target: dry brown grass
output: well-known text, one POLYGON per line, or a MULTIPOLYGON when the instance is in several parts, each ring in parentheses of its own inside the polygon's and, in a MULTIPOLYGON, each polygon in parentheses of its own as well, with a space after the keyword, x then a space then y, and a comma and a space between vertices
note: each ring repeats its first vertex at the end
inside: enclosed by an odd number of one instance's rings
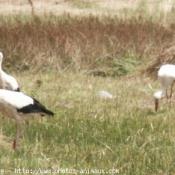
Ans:
POLYGON ((29 0, 25 1, 20 0, 15 2, 9 1, 4 5, 5 1, 0 1, 0 5, 4 6, 3 10, 10 4, 11 13, 7 9, 7 14, 18 14, 19 11, 24 9, 25 15, 14 15, 9 17, 1 16, 0 24, 0 49, 5 55, 4 67, 21 70, 35 69, 63 71, 64 70, 85 70, 93 74, 108 76, 114 76, 124 74, 131 71, 125 70, 130 68, 130 61, 133 60, 144 65, 141 69, 141 73, 155 74, 160 64, 167 62, 172 56, 172 52, 166 50, 172 46, 174 33, 173 10, 173 2, 166 3, 163 1, 155 2, 149 1, 145 4, 144 1, 134 1, 122 2, 117 0, 105 2, 103 1, 88 1, 91 3, 96 3, 97 7, 90 10, 86 6, 78 9, 79 1, 62 1, 52 2, 48 0, 38 1, 29 0), (152 18, 158 14, 149 14, 151 8, 154 7, 153 4, 162 5, 161 7, 168 7, 168 16, 164 15, 163 18, 171 19, 166 25, 159 21, 162 16, 158 16, 156 20, 152 18), (117 9, 117 13, 110 13, 110 15, 98 16, 94 13, 91 15, 72 16, 74 10, 81 10, 83 14, 95 11, 100 11, 105 14, 106 10, 112 12, 112 8, 117 9), (130 19, 121 17, 118 13, 121 9, 129 7, 137 7, 136 17, 132 13, 130 19), (38 9, 38 3, 41 3, 41 7, 44 2, 48 5, 46 9, 41 14, 38 9), (60 14, 64 11, 69 12, 58 16, 54 9, 62 9, 61 5, 65 6, 60 14), (138 12, 141 7, 145 14, 138 12), (31 11, 25 9, 26 5, 31 11), (47 10, 52 9, 52 14, 47 10), (138 2, 142 2, 142 4, 138 5, 138 2), (20 9, 12 9, 18 7, 20 9), (168 59, 166 54, 169 54, 168 59))
POLYGON ((31 67, 36 69, 49 70, 80 70, 85 70, 89 71, 103 69, 111 69, 115 71, 120 60, 130 60, 132 59, 143 62, 148 60, 160 52, 164 46, 173 41, 174 29, 165 27, 163 24, 158 24, 150 21, 146 21, 143 17, 129 19, 127 20, 118 18, 117 16, 113 17, 104 17, 102 20, 95 16, 81 17, 72 17, 67 14, 60 17, 57 17, 53 15, 47 15, 43 18, 35 15, 29 20, 23 21, 20 16, 16 16, 11 19, 11 22, 6 22, 6 18, 2 18, 0 29, 0 36, 1 40, 0 44, 0 48, 3 52, 5 56, 4 66, 15 69, 23 70, 31 67))
POLYGON ((174 37, 171 43, 164 44, 161 49, 160 48, 158 53, 153 57, 151 57, 151 58, 148 65, 144 68, 142 69, 141 73, 146 74, 153 77, 155 80, 157 77, 157 72, 161 65, 166 64, 175 64, 175 42, 174 37))

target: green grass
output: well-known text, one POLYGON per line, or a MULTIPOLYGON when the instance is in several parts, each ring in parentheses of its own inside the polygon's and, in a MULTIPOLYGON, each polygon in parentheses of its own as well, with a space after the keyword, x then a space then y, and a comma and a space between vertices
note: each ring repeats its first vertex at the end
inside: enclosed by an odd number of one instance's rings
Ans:
POLYGON ((55 112, 55 117, 48 117, 38 120, 32 120, 28 130, 24 135, 20 142, 19 151, 12 151, 12 143, 15 132, 15 127, 14 122, 8 119, 4 120, 1 117, 1 133, 7 137, 1 140, 6 143, 1 146, 0 154, 2 158, 0 159, 1 169, 14 172, 17 168, 29 169, 54 170, 58 169, 95 170, 93 169, 104 170, 115 169, 119 170, 120 174, 173 174, 175 171, 174 164, 175 160, 174 153, 175 147, 174 110, 165 105, 165 98, 162 102, 160 110, 156 114, 154 111, 152 92, 148 87, 146 83, 151 82, 153 87, 158 85, 152 82, 148 79, 134 78, 107 78, 93 77, 82 74, 68 74, 61 75, 52 73, 48 74, 30 75, 27 72, 20 75, 16 75, 22 87, 23 91, 28 93, 29 95, 33 95, 49 108, 55 112), (114 99, 108 100, 101 99, 98 95, 99 90, 106 90, 114 95, 114 99), (36 82, 38 79, 43 82, 39 88, 36 82))

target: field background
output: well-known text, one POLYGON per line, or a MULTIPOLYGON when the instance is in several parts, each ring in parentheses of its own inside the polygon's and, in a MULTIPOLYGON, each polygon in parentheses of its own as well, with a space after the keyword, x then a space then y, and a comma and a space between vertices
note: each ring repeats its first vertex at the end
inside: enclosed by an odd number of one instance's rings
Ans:
MULTIPOLYGON (((129 175, 134 174, 153 175, 164 174, 168 175, 175 174, 175 127, 174 97, 170 107, 164 97, 161 101, 159 111, 155 113, 153 94, 160 86, 156 78, 158 68, 164 63, 175 63, 175 49, 174 45, 175 27, 175 5, 173 1, 134 1, 100 0, 96 1, 80 0, 55 0, 11 1, 0 0, 0 51, 4 53, 3 69, 18 79, 22 91, 36 98, 56 114, 53 119, 48 117, 37 120, 32 120, 28 130, 20 141, 19 150, 15 152, 12 148, 15 131, 14 121, 7 119, 0 118, 0 156, 0 172, 6 174, 14 174, 14 172, 22 174, 30 174, 36 170, 35 174, 51 173, 57 170, 63 170, 58 174, 65 174, 66 169, 70 171, 74 170, 93 174, 110 174, 108 170, 113 170, 114 174, 120 174, 129 175), (113 95, 113 99, 103 99, 98 95, 101 90, 107 91, 113 95)), ((74 171, 69 174, 76 174, 74 171)))
POLYGON ((109 1, 103 0, 31 0, 33 1, 27 0, 15 0, 17 1, 9 0, 1 0, 0 3, 1 11, 0 13, 4 15, 5 14, 16 14, 30 12, 31 9, 30 2, 32 2, 34 7, 37 14, 42 14, 45 12, 51 12, 55 14, 53 15, 59 15, 63 13, 64 12, 68 12, 75 15, 86 15, 91 13, 96 14, 100 14, 104 15, 104 13, 108 13, 112 14, 119 13, 124 9, 127 8, 135 9, 140 3, 142 4, 146 3, 149 7, 149 10, 153 10, 158 7, 162 9, 162 10, 166 12, 171 11, 173 4, 174 6, 174 1, 172 0, 149 0, 145 1, 135 0, 107 0, 109 1))

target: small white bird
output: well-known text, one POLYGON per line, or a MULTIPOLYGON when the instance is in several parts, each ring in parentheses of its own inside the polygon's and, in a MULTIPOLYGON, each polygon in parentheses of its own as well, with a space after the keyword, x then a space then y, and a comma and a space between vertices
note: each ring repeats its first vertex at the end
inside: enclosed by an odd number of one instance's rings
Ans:
POLYGON ((171 101, 172 93, 173 86, 175 81, 175 65, 167 64, 161 66, 158 72, 158 79, 161 85, 161 90, 160 90, 155 93, 154 92, 155 104, 155 111, 159 110, 158 109, 159 103, 159 98, 160 100, 165 93, 166 93, 166 98, 170 101, 171 101), (170 86, 170 95, 168 95, 168 89, 170 86))
POLYGON ((20 91, 20 90, 17 80, 13 77, 9 75, 2 70, 2 66, 3 56, 2 52, 0 52, 0 89, 6 89, 14 91, 20 91))
POLYGON ((28 96, 21 92, 16 92, 8 90, 0 89, 0 110, 4 117, 6 116, 7 117, 14 119, 16 122, 16 134, 15 139, 13 145, 14 150, 16 150, 18 145, 18 142, 24 131, 25 130, 21 131, 19 126, 23 120, 24 121, 25 121, 27 125, 25 126, 28 126, 29 120, 34 117, 37 116, 43 116, 47 115, 52 116, 55 114, 53 112, 49 110, 38 101, 35 99, 29 96, 28 96))

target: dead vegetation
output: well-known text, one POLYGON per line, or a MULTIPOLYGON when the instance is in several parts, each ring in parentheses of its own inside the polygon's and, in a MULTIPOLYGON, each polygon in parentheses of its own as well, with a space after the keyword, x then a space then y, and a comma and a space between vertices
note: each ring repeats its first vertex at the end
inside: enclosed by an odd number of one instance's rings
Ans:
MULTIPOLYGON (((0 50, 4 53, 5 57, 4 66, 9 69, 24 70, 29 70, 27 69, 47 71, 53 70, 60 71, 71 70, 78 71, 82 70, 87 72, 88 74, 102 76, 116 76, 129 74, 139 70, 143 74, 156 75, 157 70, 160 65, 169 62, 173 63, 174 53, 173 42, 174 44, 174 33, 173 6, 166 19, 172 19, 166 24, 161 22, 161 15, 156 18, 156 22, 152 17, 158 15, 148 14, 150 2, 147 4, 143 2, 138 5, 137 11, 132 13, 131 18, 124 18, 118 15, 98 16, 94 15, 82 16, 72 16, 69 12, 58 16, 52 13, 48 13, 46 12, 41 15, 36 14, 37 8, 37 4, 31 0, 26 1, 30 7, 31 12, 28 14, 8 16, 1 16, 0 21, 0 50), (140 13, 139 7, 146 13, 140 13)), ((68 1, 58 1, 59 5, 63 3, 71 3, 68 1)), ((22 8, 24 7, 21 1, 18 1, 22 8)), ((76 7, 80 1, 70 1, 72 2, 76 2, 76 7)), ((108 7, 112 7, 109 5, 114 1, 109 1, 108 7)), ((115 3, 119 3, 117 0, 115 3)))
POLYGON ((144 68, 142 69, 141 73, 146 74, 150 76, 154 77, 154 80, 157 76, 157 72, 161 65, 166 64, 175 64, 175 42, 174 37, 171 43, 167 43, 167 46, 166 44, 161 47, 163 48, 160 48, 158 53, 152 57, 150 56, 151 59, 149 60, 148 65, 144 68))
MULTIPOLYGON (((172 27, 166 27, 162 24, 158 24, 151 21, 147 21, 142 17, 129 19, 127 20, 118 18, 117 16, 109 17, 104 17, 102 20, 95 16, 81 17, 72 17, 68 14, 59 17, 52 15, 43 17, 35 15, 32 16, 26 20, 18 15, 12 18, 1 18, 0 25, 0 50, 4 53, 5 57, 4 65, 9 68, 21 70, 25 70, 30 68, 35 69, 63 71, 64 70, 73 70, 77 71, 81 70, 85 70, 89 72, 97 71, 102 72, 107 75, 111 75, 113 76, 125 74, 131 71, 125 70, 140 64, 146 66, 153 62, 157 55, 163 52, 164 47, 173 42, 174 30, 172 27)), ((161 57, 161 63, 163 62, 161 57)))

